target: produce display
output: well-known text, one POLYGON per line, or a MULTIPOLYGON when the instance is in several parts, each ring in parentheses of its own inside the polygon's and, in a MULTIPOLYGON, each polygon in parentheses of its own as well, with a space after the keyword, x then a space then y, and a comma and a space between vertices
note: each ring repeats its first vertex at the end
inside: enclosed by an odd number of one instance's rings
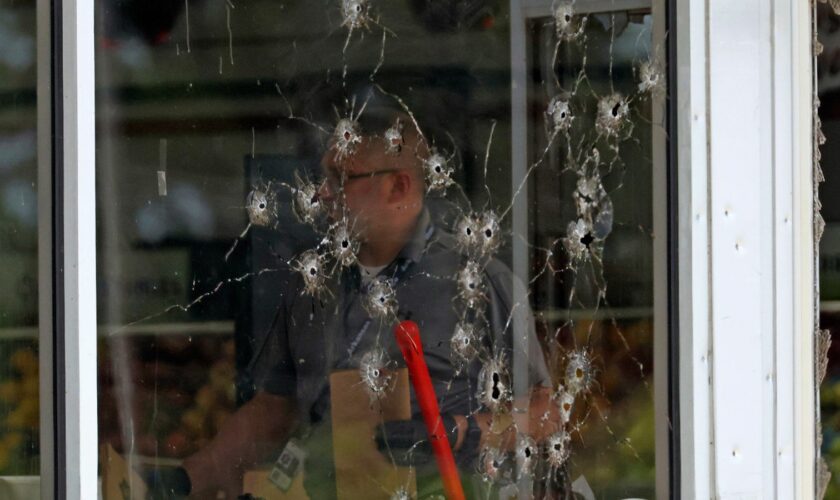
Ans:
POLYGON ((0 475, 39 475, 39 366, 36 342, 26 340, 13 340, 0 343, 0 361, 4 367, 0 372, 0 439, 0 475))
MULTIPOLYGON (((164 336, 126 336, 101 341, 99 361, 99 407, 100 443, 109 442, 119 453, 128 453, 127 438, 133 441, 133 453, 161 463, 187 456, 203 446, 211 439, 236 408, 235 379, 235 350, 232 336, 206 335, 168 335, 164 336)), ((577 408, 576 412, 581 421, 570 463, 573 476, 584 475, 597 493, 611 497, 615 495, 649 497, 654 475, 654 417, 653 413, 652 360, 642 354, 651 352, 653 327, 649 318, 620 321, 577 322, 575 335, 593 334, 602 339, 594 359, 597 369, 592 406, 577 408), (621 491, 603 490, 617 483, 623 484, 621 491)))
POLYGON ((655 434, 652 349, 653 337, 653 325, 649 317, 631 320, 579 321, 575 330, 575 336, 592 335, 601 338, 593 361, 596 367, 596 382, 590 404, 577 406, 572 418, 579 421, 578 432, 573 433, 573 451, 570 457, 570 472, 573 480, 583 476, 598 498, 655 498, 655 492, 651 485, 655 484, 655 434))
MULTIPOLYGON (((235 378, 235 350, 232 335, 129 335, 101 339, 99 345, 99 443, 109 443, 120 453, 132 452, 148 461, 166 463, 168 459, 181 459, 205 445, 236 409, 235 378)), ((652 340, 652 326, 649 318, 612 324, 608 322, 578 322, 578 333, 594 332, 604 338, 595 359, 598 370, 595 402, 598 407, 580 408, 575 411, 591 413, 579 430, 570 463, 575 476, 583 474, 594 488, 631 479, 641 490, 616 492, 600 490, 599 494, 644 494, 654 475, 652 364, 651 359, 641 359, 643 372, 628 353, 649 353, 652 340), (617 327, 629 344, 625 346, 617 334, 617 327)), ((0 474, 37 474, 39 465, 38 448, 38 355, 33 341, 5 342, 0 349, 0 357, 6 367, 0 378, 0 401, 3 417, 0 432, 0 474)), ((825 454, 836 477, 840 477, 840 386, 840 376, 825 383, 822 393, 826 434, 825 454)), ((838 498, 837 482, 833 481, 827 498, 838 498)))
MULTIPOLYGON (((176 336, 130 336, 100 341, 98 384, 100 443, 110 442, 120 453, 128 453, 127 439, 133 440, 135 454, 160 459, 185 457, 206 443, 235 409, 235 390, 234 343, 232 336, 208 335, 176 336)), ((0 345, 0 420, 0 475, 38 475, 40 470, 39 423, 39 364, 37 344, 33 339, 5 340, 0 345)))
POLYGON ((119 452, 159 458, 183 458, 206 444, 235 409, 236 396, 235 387, 234 342, 231 336, 206 335, 135 336, 109 340, 100 342, 99 369, 99 415, 100 443, 109 443, 119 452), (133 449, 125 443, 133 443, 133 449))

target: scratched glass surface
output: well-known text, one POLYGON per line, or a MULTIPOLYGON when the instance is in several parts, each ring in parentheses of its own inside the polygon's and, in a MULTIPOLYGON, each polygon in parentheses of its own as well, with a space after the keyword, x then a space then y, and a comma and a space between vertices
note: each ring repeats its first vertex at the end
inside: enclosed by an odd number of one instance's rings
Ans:
POLYGON ((37 333, 38 317, 38 278, 37 267, 38 237, 36 120, 36 60, 35 43, 36 29, 35 2, 0 0, 0 41, 4 48, 0 53, 0 477, 0 495, 7 495, 15 483, 24 496, 37 495, 37 482, 31 479, 4 477, 9 476, 38 476, 40 463, 39 426, 39 370, 37 333))
POLYGON ((652 139, 654 106, 664 102, 664 70, 653 54, 649 11, 586 13, 585 2, 555 2, 543 17, 528 20, 523 40, 512 40, 509 5, 499 1, 346 0, 292 1, 187 0, 183 2, 99 1, 97 5, 97 164, 100 441, 106 497, 178 490, 177 466, 185 467, 194 498, 233 498, 245 492, 261 498, 441 498, 444 488, 394 330, 404 320, 416 321, 442 415, 431 422, 448 434, 467 498, 654 497, 652 358, 652 139), (526 103, 511 102, 511 44, 527 45, 526 103), (515 139, 525 139, 527 164, 512 167, 515 139), (511 115, 516 104, 527 109, 526 128, 514 127, 511 115), (525 205, 525 223, 513 222, 518 203, 525 205))

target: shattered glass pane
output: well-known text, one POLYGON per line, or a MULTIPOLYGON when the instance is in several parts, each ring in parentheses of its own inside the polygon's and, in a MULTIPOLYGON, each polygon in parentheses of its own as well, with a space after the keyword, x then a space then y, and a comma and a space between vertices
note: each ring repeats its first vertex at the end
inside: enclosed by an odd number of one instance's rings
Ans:
POLYGON ((387 372, 390 364, 387 360, 387 356, 385 352, 377 348, 366 353, 362 358, 360 362, 360 376, 372 399, 377 399, 385 396, 386 392, 392 387, 393 380, 393 376, 387 372))
POLYGON ((439 498, 453 485, 441 478, 434 454, 450 449, 467 498, 569 498, 584 485, 606 498, 654 497, 652 362, 652 139, 654 106, 665 105, 665 64, 654 57, 650 11, 590 13, 586 2, 558 0, 527 22, 525 39, 511 39, 509 3, 484 0, 259 2, 192 0, 170 3, 105 0, 98 3, 97 102, 100 358, 100 445, 127 461, 127 469, 103 465, 103 481, 136 491, 234 497, 244 493, 266 498, 439 498), (511 43, 528 47, 527 103, 511 103, 511 43), (523 173, 510 163, 514 136, 526 139, 528 163, 523 173), (407 320, 417 324, 421 338, 400 346, 396 337, 407 320), (527 108, 527 128, 513 127, 514 104, 527 108), (514 206, 527 204, 527 225, 514 224, 514 206))
POLYGON ((653 497, 653 418, 651 393, 652 367, 651 201, 651 130, 662 125, 651 122, 653 106, 662 106, 666 87, 664 64, 652 52, 651 16, 642 12, 581 13, 583 3, 559 3, 553 20, 535 20, 530 24, 532 79, 529 98, 545 107, 535 106, 531 123, 545 122, 545 126, 530 129, 531 150, 532 180, 530 194, 536 201, 529 204, 532 223, 532 299, 537 315, 537 324, 547 336, 549 361, 556 382, 552 400, 563 428, 549 437, 549 467, 560 468, 572 479, 583 477, 600 497, 653 497), (574 34, 575 44, 559 34, 574 34))
POLYGON ((424 165, 428 192, 431 193, 443 191, 454 183, 452 176, 455 170, 450 165, 450 160, 439 151, 433 148, 428 158, 424 160, 424 165))

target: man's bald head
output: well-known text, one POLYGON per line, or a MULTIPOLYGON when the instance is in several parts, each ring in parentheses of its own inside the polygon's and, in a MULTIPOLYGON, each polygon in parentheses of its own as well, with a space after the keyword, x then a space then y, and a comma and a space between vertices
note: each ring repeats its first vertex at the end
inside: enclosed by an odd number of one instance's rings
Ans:
POLYGON ((334 136, 327 151, 322 158, 322 167, 327 180, 321 190, 321 197, 329 208, 332 219, 349 218, 358 230, 363 240, 373 245, 396 237, 403 238, 414 226, 423 206, 426 189, 424 162, 429 157, 429 149, 424 138, 410 118, 404 115, 394 115, 389 127, 377 130, 358 130, 358 136, 352 136, 349 142, 346 136, 334 136), (400 130, 399 138, 385 132, 394 127, 400 130), (353 147, 346 148, 347 143, 353 147))
POLYGON ((395 113, 388 127, 371 130, 361 130, 356 143, 348 150, 342 150, 338 144, 335 136, 331 138, 327 152, 322 159, 322 164, 325 169, 330 169, 336 173, 352 177, 359 174, 386 171, 404 171, 411 174, 416 193, 422 197, 425 193, 425 180, 424 163, 431 153, 425 139, 409 116, 403 113, 395 113))

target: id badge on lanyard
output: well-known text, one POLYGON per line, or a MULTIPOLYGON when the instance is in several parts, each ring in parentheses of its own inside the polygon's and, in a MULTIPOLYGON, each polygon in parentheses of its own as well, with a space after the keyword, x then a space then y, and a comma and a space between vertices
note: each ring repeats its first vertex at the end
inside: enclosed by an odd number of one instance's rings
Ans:
POLYGON ((292 438, 287 443, 282 452, 274 464, 268 478, 270 482, 283 492, 287 492, 290 488, 296 476, 303 470, 306 453, 301 444, 297 439, 292 438))

